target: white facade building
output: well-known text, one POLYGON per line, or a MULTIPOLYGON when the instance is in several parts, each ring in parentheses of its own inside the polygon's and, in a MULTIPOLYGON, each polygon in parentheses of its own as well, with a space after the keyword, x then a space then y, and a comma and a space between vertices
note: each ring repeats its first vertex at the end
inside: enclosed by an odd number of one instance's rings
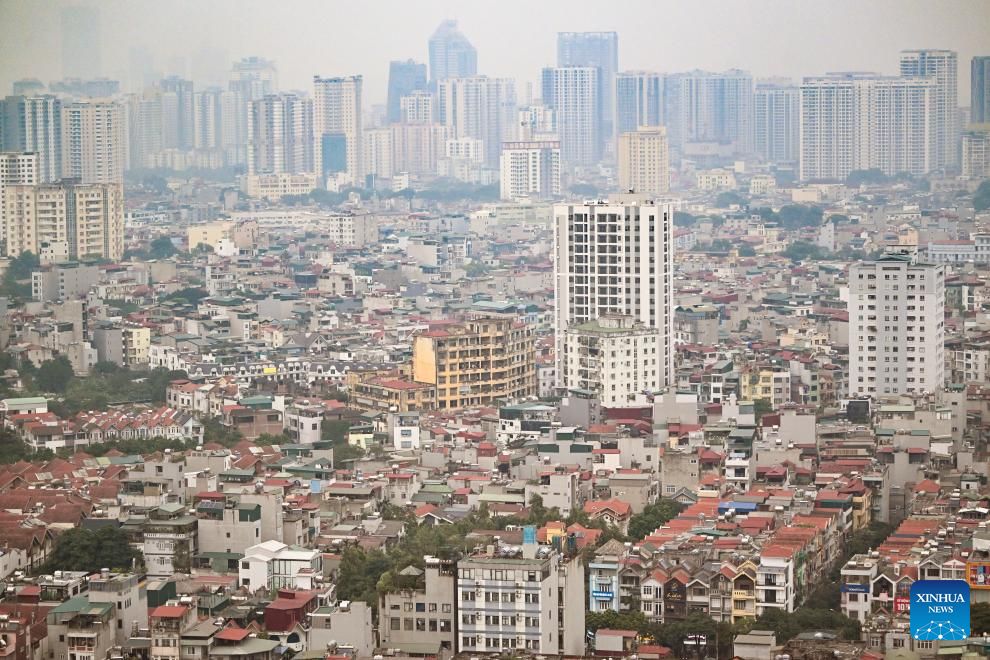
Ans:
POLYGON ((560 138, 562 159, 566 164, 591 166, 599 161, 601 154, 601 137, 599 133, 600 124, 597 109, 599 102, 598 67, 570 67, 544 68, 542 76, 542 87, 543 101, 555 112, 557 132, 560 138))
POLYGON ((297 585, 310 584, 314 575, 319 576, 322 572, 322 554, 316 550, 289 546, 274 539, 244 549, 244 556, 240 561, 238 575, 238 586, 245 587, 252 593, 260 589, 301 588, 297 585))
POLYGON ((38 157, 37 153, 23 152, 0 152, 0 241, 5 240, 6 234, 6 223, 4 213, 4 189, 11 185, 33 185, 39 183, 38 157))
POLYGON ((248 174, 310 173, 314 172, 313 139, 313 104, 311 100, 292 94, 266 96, 250 103, 248 107, 248 174))
POLYGON ((561 161, 560 143, 556 141, 532 141, 528 142, 503 142, 500 169, 501 199, 522 199, 526 198, 549 199, 561 196, 561 161))
POLYGON ((438 120, 447 127, 450 139, 473 138, 481 140, 483 144, 483 161, 492 168, 498 165, 502 142, 512 136, 517 112, 516 93, 514 80, 506 78, 490 78, 486 76, 473 76, 464 78, 450 78, 440 81, 438 87, 438 120))
POLYGON ((657 356, 659 387, 665 386, 673 376, 673 282, 672 278, 673 244, 672 239, 673 207, 639 195, 619 194, 608 200, 590 201, 583 204, 555 205, 555 323, 558 388, 569 387, 563 377, 563 364, 568 358, 564 339, 567 329, 611 314, 628 315, 645 326, 659 329, 661 350, 657 356))
POLYGON ((355 182, 360 184, 364 175, 362 142, 362 76, 326 78, 314 77, 313 109, 314 159, 316 172, 321 180, 325 180, 328 174, 343 171, 355 182))
POLYGON ((63 106, 62 117, 62 176, 80 179, 83 184, 104 183, 122 183, 127 153, 127 130, 124 105, 111 101, 91 101, 73 103, 63 106))
POLYGON ((601 405, 608 408, 618 408, 647 404, 646 392, 654 392, 667 385, 664 353, 663 336, 660 329, 635 322, 628 316, 605 315, 595 320, 570 327, 565 333, 565 358, 562 362, 564 370, 563 380, 567 387, 596 392, 601 405))
POLYGON ((945 266, 915 263, 907 255, 887 254, 874 261, 857 263, 850 268, 849 282, 850 290, 849 309, 850 322, 849 396, 878 396, 938 391, 943 385, 945 364, 944 342, 945 266))
POLYGON ((800 137, 800 176, 801 180, 844 179, 854 170, 879 169, 889 176, 904 172, 920 175, 938 168, 934 151, 936 147, 935 81, 928 78, 881 77, 874 74, 846 73, 805 79, 801 86, 800 137))
POLYGON ((776 163, 796 162, 798 160, 800 129, 800 91, 798 86, 784 80, 757 81, 753 96, 753 105, 754 151, 767 162, 776 163))
POLYGON ((930 79, 933 83, 933 147, 931 169, 941 169, 958 164, 959 120, 957 54, 954 50, 902 50, 900 62, 900 72, 902 76, 930 79))

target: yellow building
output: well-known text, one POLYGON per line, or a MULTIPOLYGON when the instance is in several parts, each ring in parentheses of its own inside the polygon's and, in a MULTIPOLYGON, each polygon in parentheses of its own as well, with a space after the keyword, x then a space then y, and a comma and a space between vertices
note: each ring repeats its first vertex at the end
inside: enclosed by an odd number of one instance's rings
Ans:
POLYGON ((435 386, 437 410, 491 405, 500 400, 513 400, 536 395, 535 342, 532 328, 511 319, 499 318, 479 318, 438 330, 422 332, 413 337, 413 380, 435 386))
POLYGON ((121 331, 123 356, 124 364, 128 366, 148 364, 149 360, 149 355, 151 339, 151 333, 149 327, 137 326, 124 326, 121 331))

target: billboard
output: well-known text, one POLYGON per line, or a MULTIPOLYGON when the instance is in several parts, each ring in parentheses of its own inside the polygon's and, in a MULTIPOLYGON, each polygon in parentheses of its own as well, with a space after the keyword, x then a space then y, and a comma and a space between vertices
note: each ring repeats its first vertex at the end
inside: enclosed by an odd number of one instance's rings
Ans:
POLYGON ((990 562, 981 561, 967 562, 966 569, 966 580, 972 589, 990 589, 990 562))

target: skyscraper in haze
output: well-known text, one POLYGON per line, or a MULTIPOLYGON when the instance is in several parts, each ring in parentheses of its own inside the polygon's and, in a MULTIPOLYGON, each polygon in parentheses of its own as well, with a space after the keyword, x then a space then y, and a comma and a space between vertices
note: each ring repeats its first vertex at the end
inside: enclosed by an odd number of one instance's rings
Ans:
POLYGON ((449 78, 467 77, 477 75, 477 53, 475 49, 463 34, 457 29, 457 20, 444 20, 429 39, 429 50, 430 82, 431 88, 435 90, 439 81, 449 78))
POLYGON ((390 62, 387 96, 387 122, 392 123, 402 121, 401 101, 402 97, 410 95, 415 91, 427 90, 427 74, 426 65, 410 59, 405 61, 394 61, 390 62))
POLYGON ((489 167, 498 168, 502 142, 512 136, 517 110, 515 83, 511 78, 490 78, 485 75, 459 78, 449 78, 440 82, 438 88, 439 121, 448 127, 451 138, 471 138, 483 140, 483 160, 489 167))
POLYGON ((769 163, 792 163, 798 160, 800 130, 800 89, 788 80, 769 80, 757 82, 753 96, 753 129, 755 153, 769 163))
POLYGON ((193 113, 193 148, 207 150, 218 149, 224 147, 223 89, 219 87, 210 87, 194 94, 193 113))
POLYGON ((618 34, 614 32, 559 32, 557 40, 557 67, 594 67, 598 69, 598 139, 603 140, 612 140, 615 120, 615 81, 618 70, 618 34))
POLYGON ((753 84, 751 75, 746 71, 730 70, 725 72, 694 71, 669 75, 665 81, 664 98, 665 104, 664 119, 672 151, 682 156, 686 146, 695 143, 714 143, 729 146, 734 154, 745 154, 750 152, 752 144, 752 114, 753 84))
POLYGON ((62 75, 67 78, 89 79, 99 77, 102 73, 101 50, 102 43, 100 10, 94 7, 76 6, 67 6, 60 10, 61 27, 62 75))
POLYGON ((971 111, 970 122, 976 124, 990 122, 990 56, 978 56, 972 58, 971 65, 971 111))
POLYGON ((245 101, 255 100, 267 95, 275 93, 278 89, 276 68, 274 62, 256 56, 252 56, 235 62, 232 68, 229 86, 232 91, 241 92, 245 101))
POLYGON ((538 140, 536 141, 516 141, 503 143, 500 162, 500 190, 502 199, 550 199, 557 198, 561 195, 560 149, 559 140, 538 140))
POLYGON ((901 53, 900 70, 901 76, 930 78, 934 80, 933 100, 934 126, 934 146, 932 170, 958 165, 959 144, 957 55, 955 51, 945 50, 907 50, 901 53))
POLYGON ((327 78, 314 77, 313 110, 315 170, 325 185, 327 175, 344 171, 351 176, 353 185, 363 186, 362 113, 362 76, 358 76, 327 78))
POLYGON ((878 169, 889 176, 903 172, 919 175, 935 169, 934 156, 937 115, 933 111, 936 82, 930 78, 880 76, 868 73, 838 73, 825 76, 805 78, 801 86, 800 133, 800 177, 804 180, 843 180, 854 170, 878 169))
POLYGON ((544 103, 555 111, 557 130, 561 144, 561 156, 564 163, 573 166, 577 165, 592 166, 601 159, 601 147, 598 96, 599 92, 598 75, 599 67, 559 67, 542 69, 542 98, 544 103))
POLYGON ((124 106, 114 101, 88 101, 63 105, 62 120, 62 177, 79 179, 83 184, 99 184, 122 183, 127 151, 127 131, 124 106))
POLYGON ((248 127, 248 174, 309 173, 314 171, 313 144, 313 101, 293 94, 268 95, 250 103, 248 127))
POLYGON ((620 134, 634 131, 641 127, 654 127, 663 125, 663 96, 664 82, 662 74, 644 71, 628 71, 617 74, 615 87, 616 109, 616 133, 620 134))
POLYGON ((40 95, 28 97, 14 96, 6 98, 3 102, 3 149, 7 151, 33 152, 37 154, 38 181, 42 183, 53 182, 62 177, 62 101, 53 95, 40 95))
POLYGON ((160 81, 159 86, 163 94, 162 128, 163 134, 163 145, 165 149, 172 149, 189 150, 193 148, 194 142, 194 90, 193 81, 171 76, 160 81))

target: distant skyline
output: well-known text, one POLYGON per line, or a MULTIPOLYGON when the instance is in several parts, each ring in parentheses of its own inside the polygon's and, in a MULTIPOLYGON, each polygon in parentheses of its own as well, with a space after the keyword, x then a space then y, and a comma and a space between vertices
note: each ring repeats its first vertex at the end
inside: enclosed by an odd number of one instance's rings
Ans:
POLYGON ((478 51, 478 73, 517 78, 520 101, 525 100, 529 83, 537 97, 540 68, 555 64, 557 31, 615 31, 619 33, 619 68, 662 71, 746 69, 755 77, 784 76, 794 80, 831 71, 866 70, 896 75, 901 49, 938 48, 957 50, 959 57, 959 104, 969 105, 969 65, 973 55, 990 55, 990 4, 984 0, 962 0, 935 4, 922 0, 795 2, 777 0, 674 2, 631 1, 611 4, 554 0, 542 2, 512 0, 490 3, 445 0, 350 2, 227 0, 198 1, 100 0, 39 2, 31 0, 0 0, 0 40, 4 45, 0 76, 0 93, 9 95, 13 81, 34 76, 46 83, 63 78, 60 40, 61 8, 72 6, 95 7, 101 11, 103 75, 127 82, 131 48, 146 47, 160 73, 190 76, 200 85, 229 70, 230 62, 252 54, 276 61, 280 89, 311 91, 313 76, 364 75, 366 105, 385 103, 389 61, 409 59, 428 62, 427 40, 443 19, 457 19, 461 30, 478 51))

